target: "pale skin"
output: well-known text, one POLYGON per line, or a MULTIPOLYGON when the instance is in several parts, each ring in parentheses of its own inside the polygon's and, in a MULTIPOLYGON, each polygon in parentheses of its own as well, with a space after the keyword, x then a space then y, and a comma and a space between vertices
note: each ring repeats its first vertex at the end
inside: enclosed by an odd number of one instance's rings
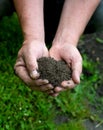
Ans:
POLYGON ((55 36, 51 47, 50 50, 47 49, 45 41, 44 23, 43 10, 43 0, 14 0, 14 2, 16 9, 21 25, 23 33, 24 39, 23 45, 22 46, 18 53, 18 55, 16 63, 14 68, 17 75, 29 86, 33 89, 36 90, 42 91, 50 95, 55 96, 56 96, 62 91, 73 88, 78 84, 80 83, 80 77, 82 70, 82 58, 77 48, 77 46, 79 39, 92 15, 100 2, 100 0, 88 0, 65 0, 60 20, 57 31, 55 36), (38 68, 37 59, 44 56, 48 57, 49 56, 54 58, 57 60, 65 60, 67 64, 71 67, 72 71, 72 76, 71 80, 67 81, 62 81, 61 86, 57 86, 54 90, 52 90, 54 86, 51 85, 48 80, 44 79, 39 79, 39 74, 37 71, 38 68))

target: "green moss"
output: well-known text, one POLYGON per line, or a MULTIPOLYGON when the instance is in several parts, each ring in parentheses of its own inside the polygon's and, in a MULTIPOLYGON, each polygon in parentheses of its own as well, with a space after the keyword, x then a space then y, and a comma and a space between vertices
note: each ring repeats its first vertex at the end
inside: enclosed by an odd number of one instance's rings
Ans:
MULTIPOLYGON (((89 106, 93 101, 95 94, 94 84, 92 83, 96 83, 97 79, 97 73, 94 72, 94 69, 90 69, 93 68, 93 64, 89 64, 89 70, 87 70, 94 74, 92 74, 87 78, 84 74, 81 78, 81 84, 79 85, 74 89, 70 91, 62 92, 59 96, 55 98, 49 97, 43 93, 30 90, 21 80, 14 75, 13 68, 16 58, 19 49, 22 43, 22 35, 19 23, 16 14, 14 14, 14 15, 10 17, 6 17, 1 21, 0 22, 0 130, 16 130, 14 129, 23 130, 53 130, 58 129, 56 130, 61 130, 65 128, 65 130, 84 130, 83 124, 83 119, 93 117, 93 115, 90 110, 89 106), (59 122, 59 125, 56 124, 55 119, 59 114, 65 115, 66 114, 69 118, 69 122, 59 122)), ((87 69, 88 61, 89 60, 85 60, 85 69, 87 69)), ((102 98, 101 101, 103 101, 102 98)))

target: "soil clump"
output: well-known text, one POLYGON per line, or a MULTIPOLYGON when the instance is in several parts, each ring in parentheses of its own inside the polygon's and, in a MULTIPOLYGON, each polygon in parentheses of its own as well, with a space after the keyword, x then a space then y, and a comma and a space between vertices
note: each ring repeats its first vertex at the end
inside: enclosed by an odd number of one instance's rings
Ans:
POLYGON ((43 58, 38 59, 38 71, 40 74, 40 78, 43 79, 47 79, 54 87, 59 86, 60 86, 61 82, 66 80, 66 81, 71 79, 71 70, 67 64, 63 61, 62 60, 60 61, 56 61, 55 59, 48 57, 49 58, 45 57, 41 57, 43 58))

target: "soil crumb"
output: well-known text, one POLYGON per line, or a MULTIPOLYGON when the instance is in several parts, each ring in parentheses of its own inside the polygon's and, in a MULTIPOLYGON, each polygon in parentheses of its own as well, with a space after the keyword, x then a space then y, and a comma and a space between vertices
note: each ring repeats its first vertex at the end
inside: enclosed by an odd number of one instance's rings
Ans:
POLYGON ((49 58, 45 57, 41 57, 43 58, 38 59, 38 72, 40 73, 40 77, 41 79, 45 79, 49 80, 49 81, 54 87, 56 86, 60 86, 61 82, 65 80, 66 80, 66 81, 71 79, 71 70, 65 62, 61 60, 62 61, 56 61, 55 59, 48 57, 49 58))

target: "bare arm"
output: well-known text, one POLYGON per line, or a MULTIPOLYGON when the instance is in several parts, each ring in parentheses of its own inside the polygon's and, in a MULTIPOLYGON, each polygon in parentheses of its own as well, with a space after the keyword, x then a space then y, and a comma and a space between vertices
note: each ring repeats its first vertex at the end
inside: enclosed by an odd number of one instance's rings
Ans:
POLYGON ((48 50, 45 44, 44 39, 44 28, 43 11, 43 0, 14 0, 14 2, 19 19, 22 28, 24 39, 24 40, 23 44, 18 53, 17 59, 14 67, 15 71, 16 74, 29 86, 33 89, 36 90, 42 91, 48 93, 48 91, 52 89, 54 87, 49 84, 48 85, 48 81, 44 79, 45 80, 40 79, 37 70, 38 68, 37 59, 44 56, 47 57, 48 57, 48 50))
POLYGON ((43 14, 43 0, 14 0, 14 2, 17 13, 18 14, 22 29, 24 37, 24 39, 34 39, 43 41, 44 39, 44 29, 43 14))
POLYGON ((54 43, 56 42, 63 43, 67 43, 67 42, 72 44, 77 45, 77 43, 87 24, 93 13, 97 7, 100 2, 100 0, 90 0, 92 1, 88 0, 65 0, 65 1, 61 17, 59 25, 54 41, 54 43))
POLYGON ((72 77, 71 81, 65 81, 61 83, 62 87, 63 88, 58 88, 58 86, 55 90, 56 92, 61 91, 65 89, 71 88, 75 87, 75 85, 80 83, 80 77, 82 70, 82 58, 79 51, 78 51, 77 47, 76 47, 80 37, 84 30, 88 22, 96 8, 100 2, 100 0, 65 0, 61 16, 59 24, 54 40, 53 39, 53 44, 49 51, 51 57, 52 57, 58 60, 63 60, 71 67, 72 71, 72 77))

